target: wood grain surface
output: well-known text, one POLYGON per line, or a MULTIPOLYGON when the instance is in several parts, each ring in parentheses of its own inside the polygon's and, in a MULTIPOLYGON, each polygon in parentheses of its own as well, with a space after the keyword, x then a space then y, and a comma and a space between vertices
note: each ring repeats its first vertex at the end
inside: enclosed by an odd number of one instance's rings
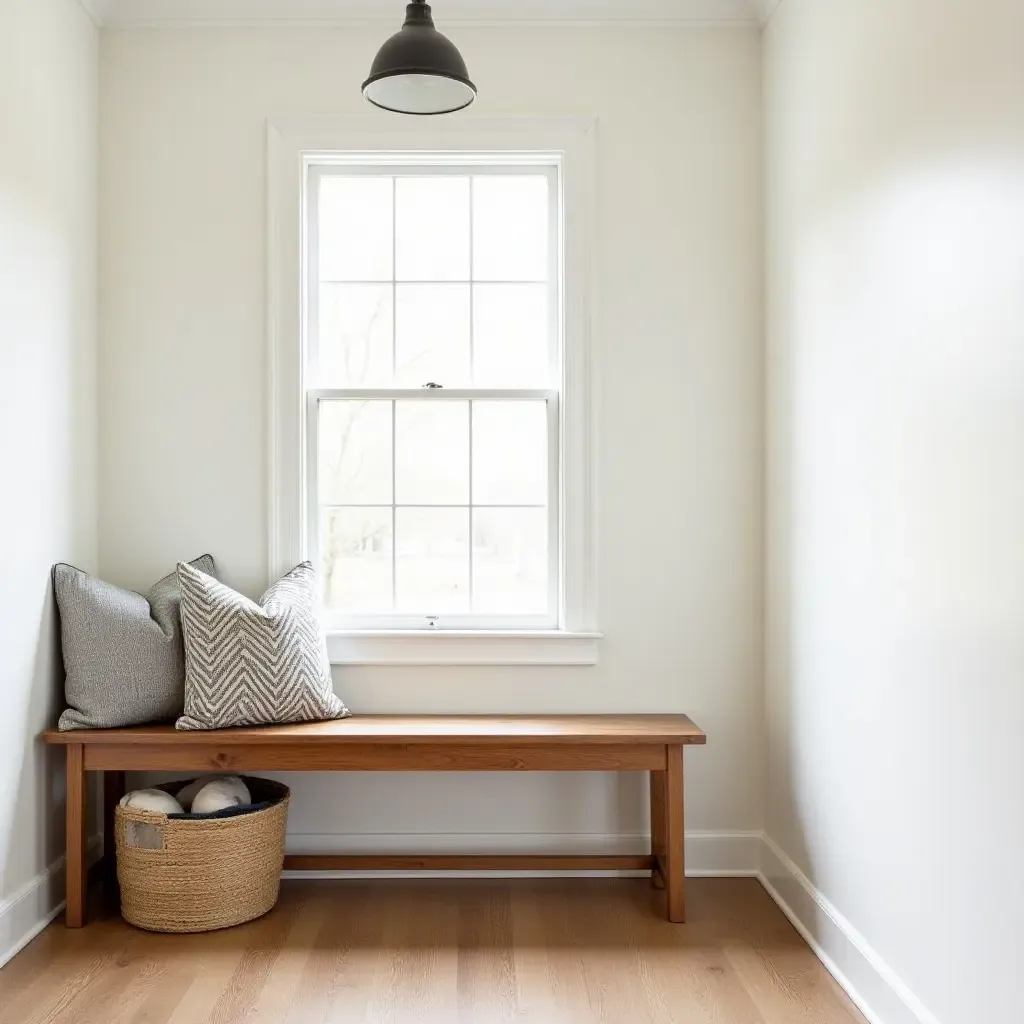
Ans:
POLYGON ((83 749, 85 770, 164 770, 209 772, 288 771, 637 771, 665 768, 665 746, 650 744, 575 743, 550 745, 535 743, 469 745, 438 740, 431 744, 308 743, 294 739, 289 742, 220 745, 170 742, 118 744, 113 740, 104 744, 66 745, 66 750, 83 749))
POLYGON ((447 881, 286 881, 278 907, 264 919, 226 931, 190 936, 155 935, 132 929, 107 907, 93 914, 96 923, 82 932, 51 925, 0 972, 0 1024, 398 1024, 865 1024, 864 1020, 754 879, 691 879, 687 927, 673 927, 651 910, 664 896, 639 879, 461 880, 447 881))
POLYGON ((144 726, 113 730, 47 730, 42 737, 47 744, 86 744, 151 745, 172 742, 177 746, 218 747, 237 745, 273 745, 298 739, 307 744, 367 743, 372 744, 459 744, 478 745, 541 742, 546 745, 569 744, 705 744, 706 736, 686 715, 608 715, 495 716, 491 715, 435 716, 358 715, 340 721, 206 731, 176 731, 172 725, 144 726))

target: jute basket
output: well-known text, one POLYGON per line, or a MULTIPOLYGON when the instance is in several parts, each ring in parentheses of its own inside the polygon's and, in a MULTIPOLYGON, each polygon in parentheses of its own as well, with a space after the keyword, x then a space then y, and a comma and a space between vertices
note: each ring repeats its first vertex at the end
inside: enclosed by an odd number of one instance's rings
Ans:
MULTIPOLYGON (((254 802, 276 801, 266 809, 219 819, 173 819, 164 814, 117 806, 115 821, 117 872, 120 887, 122 916, 131 924, 150 931, 180 933, 201 932, 239 925, 269 912, 277 902, 283 861, 287 813, 290 798, 288 787, 270 780, 245 778, 254 802)), ((175 793, 184 783, 159 787, 175 793)))

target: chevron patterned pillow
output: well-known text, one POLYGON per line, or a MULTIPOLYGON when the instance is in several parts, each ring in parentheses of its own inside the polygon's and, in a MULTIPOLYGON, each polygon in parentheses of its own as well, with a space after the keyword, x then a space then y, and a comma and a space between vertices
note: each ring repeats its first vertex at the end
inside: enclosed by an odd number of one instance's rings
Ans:
POLYGON ((175 726, 182 731, 338 719, 351 715, 343 702, 334 694, 325 640, 318 620, 315 575, 312 563, 303 562, 270 587, 258 604, 183 561, 177 565, 185 654, 185 709, 175 726))

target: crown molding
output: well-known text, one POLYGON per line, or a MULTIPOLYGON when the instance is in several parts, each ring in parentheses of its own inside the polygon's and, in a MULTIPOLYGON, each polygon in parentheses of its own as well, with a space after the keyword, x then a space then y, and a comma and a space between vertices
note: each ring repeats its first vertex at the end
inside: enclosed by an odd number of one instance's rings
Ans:
MULTIPOLYGON (((434 4, 439 26, 495 27, 512 26, 722 26, 749 27, 764 23, 767 7, 773 7, 779 0, 557 0, 507 0, 503 3, 474 0, 439 0, 434 4)), ((304 0, 78 0, 98 24, 115 28, 283 27, 316 27, 399 26, 403 0, 304 0)))

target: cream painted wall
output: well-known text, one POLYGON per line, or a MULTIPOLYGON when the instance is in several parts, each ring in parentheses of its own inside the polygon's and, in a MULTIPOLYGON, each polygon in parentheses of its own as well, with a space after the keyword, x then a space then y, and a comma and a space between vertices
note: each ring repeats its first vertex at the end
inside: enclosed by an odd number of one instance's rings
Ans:
POLYGON ((52 724, 61 705, 62 669, 49 573, 51 563, 64 559, 94 570, 97 556, 95 385, 97 31, 75 0, 6 0, 0 8, 0 448, 0 534, 7 539, 0 569, 0 688, 4 710, 0 720, 0 958, 36 919, 36 895, 44 912, 56 897, 44 890, 12 905, 10 901, 62 851, 59 761, 44 755, 35 738, 41 729, 52 724))
MULTIPOLYGON (((599 458, 602 660, 595 669, 337 669, 336 686, 356 711, 687 711, 710 732, 710 745, 688 756, 688 824, 696 830, 755 830, 761 825, 761 246, 760 37, 755 30, 473 30, 456 33, 480 86, 479 114, 589 114, 599 118, 595 347, 601 368, 599 458)), ((267 116, 364 110, 358 86, 380 40, 380 30, 105 31, 101 65, 101 568, 116 583, 145 587, 181 559, 211 550, 231 583, 255 595, 266 584, 266 122, 267 116)), ((330 834, 443 833, 454 846, 460 833, 585 833, 598 837, 647 829, 642 780, 576 777, 414 778, 332 776, 298 780, 291 832, 320 835, 296 842, 342 847, 330 834)), ((515 846, 511 835, 490 845, 515 846)))
MULTIPOLYGON (((769 483, 768 832, 941 1024, 1023 1021, 1024 811, 1024 749, 1019 738, 1024 709, 1024 5, 1008 0, 783 0, 766 34, 769 246, 769 483)), ((913 1018, 894 1003, 885 1024, 913 1018)))

